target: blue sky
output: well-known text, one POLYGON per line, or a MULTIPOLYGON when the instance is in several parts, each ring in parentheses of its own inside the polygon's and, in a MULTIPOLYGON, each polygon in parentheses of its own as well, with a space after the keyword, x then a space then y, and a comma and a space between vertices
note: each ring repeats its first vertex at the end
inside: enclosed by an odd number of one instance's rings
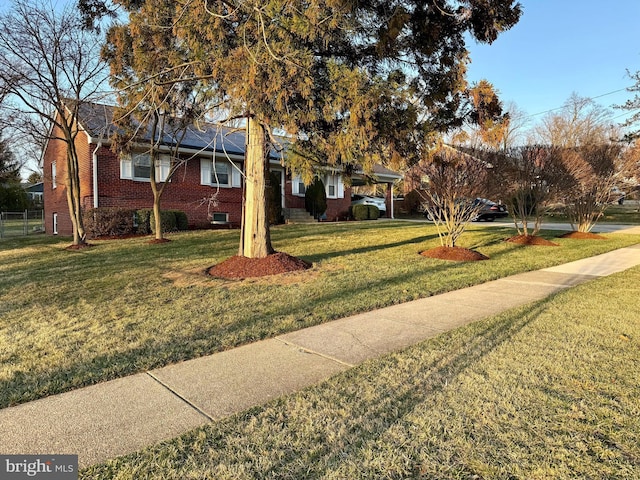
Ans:
MULTIPOLYGON (((574 91, 583 97, 599 97, 594 100, 605 107, 622 103, 633 95, 625 91, 604 95, 634 85, 626 71, 640 71, 640 0, 520 0, 524 12, 519 22, 510 31, 504 32, 492 45, 468 44, 472 62, 469 66, 468 81, 475 82, 486 77, 497 88, 504 103, 513 101, 536 122, 544 116, 536 114, 560 107, 574 91)), ((622 121, 627 114, 622 110, 613 110, 614 121, 622 121)))

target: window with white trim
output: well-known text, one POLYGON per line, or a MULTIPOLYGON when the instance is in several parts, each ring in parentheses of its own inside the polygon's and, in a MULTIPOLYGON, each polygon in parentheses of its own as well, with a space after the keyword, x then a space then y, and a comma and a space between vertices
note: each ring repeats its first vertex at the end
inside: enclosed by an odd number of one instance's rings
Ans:
POLYGON ((58 234, 58 215, 57 213, 53 213, 53 217, 52 221, 53 225, 53 234, 56 235, 58 234))
POLYGON ((228 223, 229 215, 228 213, 224 212, 214 212, 213 214, 212 212, 211 223, 217 224, 220 223, 228 223))
POLYGON ((240 168, 237 164, 233 165, 230 161, 223 159, 215 159, 215 160, 204 158, 201 161, 201 184, 206 185, 229 188, 232 187, 241 187, 241 176, 239 168, 240 168))
POLYGON ((299 175, 295 175, 292 179, 292 194, 294 195, 301 196, 305 196, 306 190, 306 186, 302 179, 299 175))
POLYGON ((340 198, 344 198, 344 187, 341 176, 337 174, 327 174, 324 181, 325 185, 326 193, 327 198, 333 198, 331 199, 340 198))
POLYGON ((53 189, 57 188, 57 165, 55 161, 51 163, 51 169, 52 187, 53 189))
MULTIPOLYGON (((121 178, 137 181, 149 181, 151 170, 151 159, 149 153, 138 153, 136 154, 123 154, 121 157, 121 178)), ((155 173, 156 181, 161 182, 165 182, 169 176, 171 165, 171 160, 169 155, 159 155, 155 163, 155 173)))

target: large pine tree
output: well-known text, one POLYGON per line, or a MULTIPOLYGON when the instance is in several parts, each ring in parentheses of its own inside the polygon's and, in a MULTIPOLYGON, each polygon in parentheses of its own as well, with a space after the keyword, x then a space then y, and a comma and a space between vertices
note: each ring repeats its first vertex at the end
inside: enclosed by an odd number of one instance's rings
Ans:
MULTIPOLYGON (((291 144, 286 147, 288 165, 309 178, 314 166, 327 163, 350 171, 357 165, 368 169, 376 162, 403 159, 418 153, 426 134, 460 125, 459 108, 467 88, 465 77, 468 54, 465 44, 466 37, 489 43, 517 22, 521 13, 520 5, 512 0, 368 0, 355 2, 348 0, 192 0, 176 2, 170 28, 196 77, 208 80, 213 96, 231 118, 247 118, 246 196, 240 254, 253 258, 263 257, 272 252, 266 211, 265 180, 273 129, 281 129, 291 135, 291 144)), ((162 10, 166 0, 113 0, 129 12, 130 29, 138 29, 150 24, 143 11, 162 10)))

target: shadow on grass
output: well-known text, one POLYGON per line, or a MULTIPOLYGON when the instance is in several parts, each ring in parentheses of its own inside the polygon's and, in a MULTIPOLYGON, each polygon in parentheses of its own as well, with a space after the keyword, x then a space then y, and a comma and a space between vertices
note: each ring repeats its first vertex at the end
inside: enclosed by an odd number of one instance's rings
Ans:
MULTIPOLYGON (((186 474, 214 479, 216 467, 231 473, 238 466, 252 478, 334 478, 337 469, 347 462, 360 468, 360 478, 404 478, 419 468, 415 458, 407 471, 391 471, 370 461, 371 455, 384 461, 385 451, 371 453, 388 430, 405 421, 405 417, 426 401, 444 390, 451 381, 515 336, 544 310, 548 300, 529 305, 526 316, 517 313, 493 318, 447 333, 401 352, 368 362, 319 385, 193 431, 180 438, 84 471, 81 478, 103 478, 126 467, 130 472, 133 467, 139 475, 186 474), (167 465, 174 465, 179 470, 166 472, 167 465)), ((468 470, 466 478, 475 478, 471 467, 463 467, 468 470)))

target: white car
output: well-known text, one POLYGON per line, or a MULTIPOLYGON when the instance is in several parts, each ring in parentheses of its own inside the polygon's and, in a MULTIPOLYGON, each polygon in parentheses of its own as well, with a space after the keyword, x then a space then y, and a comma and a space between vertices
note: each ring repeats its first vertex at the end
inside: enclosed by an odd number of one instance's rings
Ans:
POLYGON ((370 195, 353 194, 351 198, 351 205, 363 204, 366 205, 374 205, 379 209, 381 217, 386 211, 386 206, 385 199, 381 197, 369 196, 370 195))

